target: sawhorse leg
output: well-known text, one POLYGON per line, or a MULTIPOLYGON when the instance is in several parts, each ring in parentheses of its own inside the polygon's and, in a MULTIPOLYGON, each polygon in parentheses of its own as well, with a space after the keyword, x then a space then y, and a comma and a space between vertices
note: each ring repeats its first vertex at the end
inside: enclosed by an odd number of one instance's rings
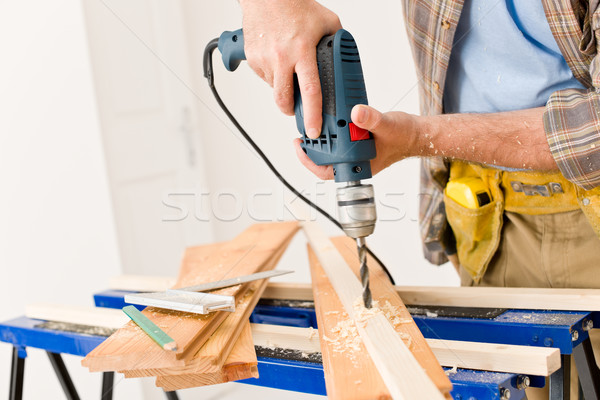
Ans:
POLYGON ((587 400, 595 400, 600 399, 600 370, 597 365, 594 357, 593 350, 590 339, 586 338, 583 342, 573 349, 573 353, 579 377, 581 391, 583 394, 583 398, 587 400))
POLYGON ((25 358, 20 356, 20 351, 17 347, 13 347, 13 351, 12 360, 9 393, 9 400, 21 400, 23 391, 24 372, 25 358))
POLYGON ((54 369, 65 394, 66 398, 69 400, 79 400, 79 397, 73 383, 60 354, 49 352, 47 351, 50 361, 54 369))
POLYGON ((104 372, 103 374, 102 383, 101 396, 101 400, 112 400, 113 395, 114 377, 114 372, 110 371, 108 372, 104 372))
POLYGON ((571 364, 571 356, 562 354, 561 357, 561 368, 552 374, 549 378, 549 396, 550 400, 570 400, 570 386, 571 364))
POLYGON ((167 391, 169 392, 165 392, 165 394, 168 400, 177 400, 179 399, 176 391, 167 391))

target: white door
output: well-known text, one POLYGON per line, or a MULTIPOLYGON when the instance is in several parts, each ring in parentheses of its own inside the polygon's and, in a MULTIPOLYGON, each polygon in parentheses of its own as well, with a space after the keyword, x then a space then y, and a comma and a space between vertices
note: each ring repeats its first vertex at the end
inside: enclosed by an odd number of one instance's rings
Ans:
POLYGON ((194 103, 196 99, 191 89, 187 49, 179 1, 141 0, 83 0, 97 96, 119 243, 124 272, 160 275, 173 275, 177 273, 183 249, 188 245, 212 241, 212 232, 209 222, 201 222, 194 217, 193 205, 198 196, 192 195, 205 187, 206 181, 200 169, 202 153, 196 127, 194 103))

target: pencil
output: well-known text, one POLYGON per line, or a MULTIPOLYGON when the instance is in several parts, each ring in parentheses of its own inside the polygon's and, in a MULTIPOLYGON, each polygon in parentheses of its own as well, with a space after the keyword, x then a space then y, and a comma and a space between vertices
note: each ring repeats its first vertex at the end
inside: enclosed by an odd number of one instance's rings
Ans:
POLYGON ((176 342, 172 338, 138 310, 135 306, 129 305, 122 309, 127 316, 136 324, 151 338, 165 350, 172 351, 176 351, 177 347, 176 342))

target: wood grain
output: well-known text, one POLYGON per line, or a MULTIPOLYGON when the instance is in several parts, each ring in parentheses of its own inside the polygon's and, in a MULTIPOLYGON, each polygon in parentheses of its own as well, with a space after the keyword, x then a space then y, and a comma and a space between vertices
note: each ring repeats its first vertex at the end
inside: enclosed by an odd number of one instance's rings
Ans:
MULTIPOLYGON (((109 371, 184 366, 189 358, 198 351, 225 319, 228 313, 224 312, 217 312, 207 315, 202 315, 170 311, 149 307, 144 310, 144 314, 170 335, 178 343, 178 352, 168 354, 158 347, 131 322, 119 330, 85 357, 81 364, 93 371, 109 371)), ((298 229, 297 222, 285 222, 283 223, 259 224, 252 226, 230 242, 193 248, 186 252, 181 272, 176 287, 192 285, 254 273, 263 269, 271 257, 288 242, 298 229)), ((247 284, 215 291, 216 294, 243 296, 243 291, 247 289, 247 284)))
POLYGON ((242 332, 231 352, 227 358, 222 368, 216 371, 199 374, 178 374, 176 379, 165 379, 166 377, 159 376, 156 380, 156 386, 161 387, 166 391, 170 391, 202 386, 211 385, 244 379, 253 378, 258 378, 257 360, 252 337, 250 323, 243 324, 242 332))
MULTIPOLYGON (((496 308, 521 308, 535 310, 600 311, 600 289, 539 288, 469 287, 416 286, 395 286, 395 289, 406 304, 466 307, 471 307, 476 303, 479 307, 496 308)), ((262 298, 298 300, 308 301, 313 300, 311 285, 307 283, 292 283, 270 282, 262 298)), ((158 277, 144 277, 138 278, 134 275, 116 277, 112 279, 111 289, 147 291, 153 291, 159 288, 167 288, 170 282, 174 282, 174 278, 158 277)))
MULTIPOLYGON (((560 355, 558 349, 538 347, 432 339, 425 339, 442 366, 501 372, 548 376, 560 368, 560 355)), ((46 303, 38 303, 26 306, 26 316, 30 318, 113 329, 121 325, 125 316, 120 310, 86 306, 61 305, 46 303)), ((307 353, 321 352, 318 330, 314 329, 265 324, 250 324, 254 346, 273 347, 296 350, 307 353)), ((223 367, 235 366, 240 359, 251 360, 251 355, 255 353, 251 345, 241 346, 240 341, 244 336, 243 331, 223 367), (240 353, 247 354, 247 358, 239 357, 240 353), (232 354, 238 358, 232 358, 232 354)), ((126 377, 136 377, 128 374, 133 371, 126 372, 126 377)))
MULTIPOLYGON (((407 399, 417 398, 444 399, 444 393, 451 391, 451 384, 427 345, 416 325, 413 330, 408 330, 400 324, 401 331, 409 331, 411 348, 419 354, 420 364, 407 346, 382 313, 377 313, 356 326, 357 330, 383 381, 392 398, 407 399)), ((310 257, 312 270, 316 270, 315 266, 322 266, 343 308, 332 309, 328 311, 345 311, 350 319, 357 319, 354 307, 356 300, 361 298, 362 288, 355 273, 348 266, 351 261, 354 270, 358 270, 358 261, 356 253, 346 260, 314 223, 305 223, 303 227, 315 254, 310 257)), ((375 299, 383 301, 389 299, 394 301, 393 306, 404 309, 405 314, 400 318, 413 321, 389 283, 376 278, 376 274, 372 273, 372 289, 375 299)), ((336 398, 348 398, 339 395, 340 391, 349 386, 358 390, 357 384, 348 379, 348 374, 338 374, 334 386, 340 389, 333 389, 333 394, 329 392, 333 379, 329 379, 328 393, 336 398)), ((313 278, 314 296, 318 297, 323 293, 328 293, 328 289, 317 289, 319 285, 316 280, 322 279, 317 270, 313 278)), ((331 364, 327 371, 348 371, 346 360, 342 366, 331 364)), ((365 391, 372 393, 367 398, 381 392, 382 388, 370 387, 365 391)), ((327 333, 321 332, 323 340, 328 343, 327 333)), ((342 247, 353 248, 347 240, 342 247)), ((317 310, 325 304, 317 301, 317 310)), ((321 319, 325 322, 327 315, 322 314, 321 319)), ((361 373, 367 374, 364 365, 361 373)), ((369 265, 374 266, 373 259, 369 265)), ((321 327, 323 322, 319 321, 321 327)), ((323 357, 325 362, 325 351, 323 357)))
POLYGON ((510 308, 537 310, 592 311, 600 311, 600 289, 541 288, 527 288, 523 287, 515 288, 493 287, 419 287, 397 286, 396 290, 407 304, 422 305, 437 305, 446 306, 469 307, 510 308))
POLYGON ((445 366, 501 372, 506 372, 542 376, 549 376, 561 367, 560 350, 555 348, 509 345, 490 343, 482 343, 433 339, 426 339, 440 363, 445 366))

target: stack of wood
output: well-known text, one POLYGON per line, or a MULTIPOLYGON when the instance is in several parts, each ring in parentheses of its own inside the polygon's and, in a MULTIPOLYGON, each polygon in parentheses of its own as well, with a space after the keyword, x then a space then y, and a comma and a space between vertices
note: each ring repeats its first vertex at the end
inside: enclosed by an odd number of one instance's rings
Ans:
MULTIPOLYGON (((258 376, 256 355, 248 318, 266 286, 267 280, 262 280, 215 291, 212 293, 235 296, 236 302, 236 312, 220 311, 205 315, 172 311, 149 307, 144 310, 144 314, 175 340, 178 348, 175 352, 165 351, 131 321, 127 323, 83 359, 82 364, 92 372, 117 371, 124 373, 125 377, 156 377, 156 385, 167 391, 225 382, 258 376)), ((273 269, 298 229, 297 222, 286 222, 253 225, 231 241, 190 248, 186 250, 175 288, 183 287, 236 277, 273 269)))

